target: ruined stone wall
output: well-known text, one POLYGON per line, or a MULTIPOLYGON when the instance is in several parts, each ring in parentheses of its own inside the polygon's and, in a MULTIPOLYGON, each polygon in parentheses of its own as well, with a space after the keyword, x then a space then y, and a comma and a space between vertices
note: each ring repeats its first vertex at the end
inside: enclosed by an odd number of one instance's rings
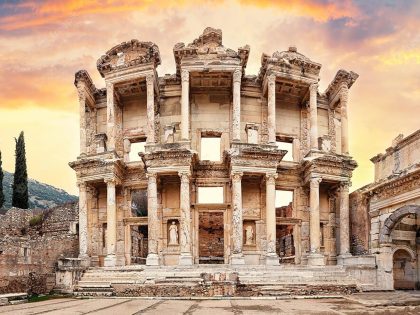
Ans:
POLYGON ((55 271, 57 259, 61 256, 70 257, 78 257, 78 247, 77 204, 66 204, 45 211, 33 210, 27 210, 12 208, 5 215, 1 215, 0 222, 0 293, 23 291, 30 291, 34 293, 45 293, 51 290, 55 283, 55 271))

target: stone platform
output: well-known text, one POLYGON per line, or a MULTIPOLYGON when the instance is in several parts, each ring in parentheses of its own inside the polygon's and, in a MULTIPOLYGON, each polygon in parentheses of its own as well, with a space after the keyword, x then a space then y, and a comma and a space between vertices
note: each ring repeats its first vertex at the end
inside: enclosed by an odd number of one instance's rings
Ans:
POLYGON ((357 280, 342 266, 331 266, 315 267, 289 265, 275 266, 241 266, 233 267, 229 265, 201 265, 185 267, 181 266, 167 267, 155 267, 136 265, 137 266, 91 268, 86 271, 78 282, 74 291, 75 295, 84 296, 146 296, 175 297, 198 296, 204 297, 227 296, 282 296, 305 295, 329 295, 353 293, 360 290, 357 280))

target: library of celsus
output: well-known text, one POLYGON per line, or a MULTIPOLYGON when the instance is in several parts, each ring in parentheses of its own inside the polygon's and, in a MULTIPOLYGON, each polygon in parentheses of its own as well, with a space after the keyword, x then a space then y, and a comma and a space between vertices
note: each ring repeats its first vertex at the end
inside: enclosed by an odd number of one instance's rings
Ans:
POLYGON ((159 48, 154 43, 131 40, 111 48, 97 61, 97 69, 105 81, 106 88, 97 89, 84 69, 76 73, 75 80, 80 106, 80 156, 69 165, 76 171, 80 194, 79 232, 80 238, 80 257, 88 259, 90 266, 120 266, 143 264, 147 266, 212 264, 239 265, 273 265, 290 264, 314 266, 329 265, 344 265, 351 260, 350 245, 349 185, 353 170, 357 166, 349 151, 347 110, 350 105, 349 91, 359 75, 351 71, 339 70, 325 91, 319 91, 318 84, 321 66, 291 47, 284 51, 262 54, 260 72, 256 75, 245 74, 250 48, 247 44, 235 50, 224 47, 220 30, 208 28, 190 44, 178 43, 173 49, 177 72, 158 77, 157 68, 161 62, 159 48))

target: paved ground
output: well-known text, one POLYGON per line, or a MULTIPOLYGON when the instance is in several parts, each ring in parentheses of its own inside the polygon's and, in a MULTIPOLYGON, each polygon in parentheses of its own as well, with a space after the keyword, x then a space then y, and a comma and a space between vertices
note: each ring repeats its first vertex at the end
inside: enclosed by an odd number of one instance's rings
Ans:
POLYGON ((0 315, 7 314, 58 314, 62 315, 71 314, 109 314, 114 315, 137 314, 192 314, 196 315, 205 314, 217 315, 232 314, 236 315, 245 314, 322 314, 326 315, 333 314, 396 314, 400 315, 409 314, 420 314, 420 292, 414 292, 408 293, 404 292, 378 293, 368 293, 356 294, 346 298, 312 299, 264 300, 160 300, 148 300, 131 298, 90 299, 56 299, 40 302, 0 307, 0 315))

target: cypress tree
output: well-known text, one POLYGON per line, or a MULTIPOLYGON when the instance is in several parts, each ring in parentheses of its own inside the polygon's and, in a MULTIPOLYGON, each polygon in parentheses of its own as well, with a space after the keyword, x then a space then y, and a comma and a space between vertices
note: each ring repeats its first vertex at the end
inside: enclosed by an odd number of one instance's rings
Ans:
POLYGON ((25 149, 24 134, 22 130, 17 140, 15 137, 16 146, 15 155, 16 156, 15 169, 13 187, 13 194, 12 203, 13 207, 16 207, 24 209, 28 209, 28 180, 27 176, 26 155, 25 149))
POLYGON ((4 204, 5 198, 4 199, 3 184, 3 178, 4 176, 2 166, 2 155, 0 150, 0 208, 2 208, 4 204))

